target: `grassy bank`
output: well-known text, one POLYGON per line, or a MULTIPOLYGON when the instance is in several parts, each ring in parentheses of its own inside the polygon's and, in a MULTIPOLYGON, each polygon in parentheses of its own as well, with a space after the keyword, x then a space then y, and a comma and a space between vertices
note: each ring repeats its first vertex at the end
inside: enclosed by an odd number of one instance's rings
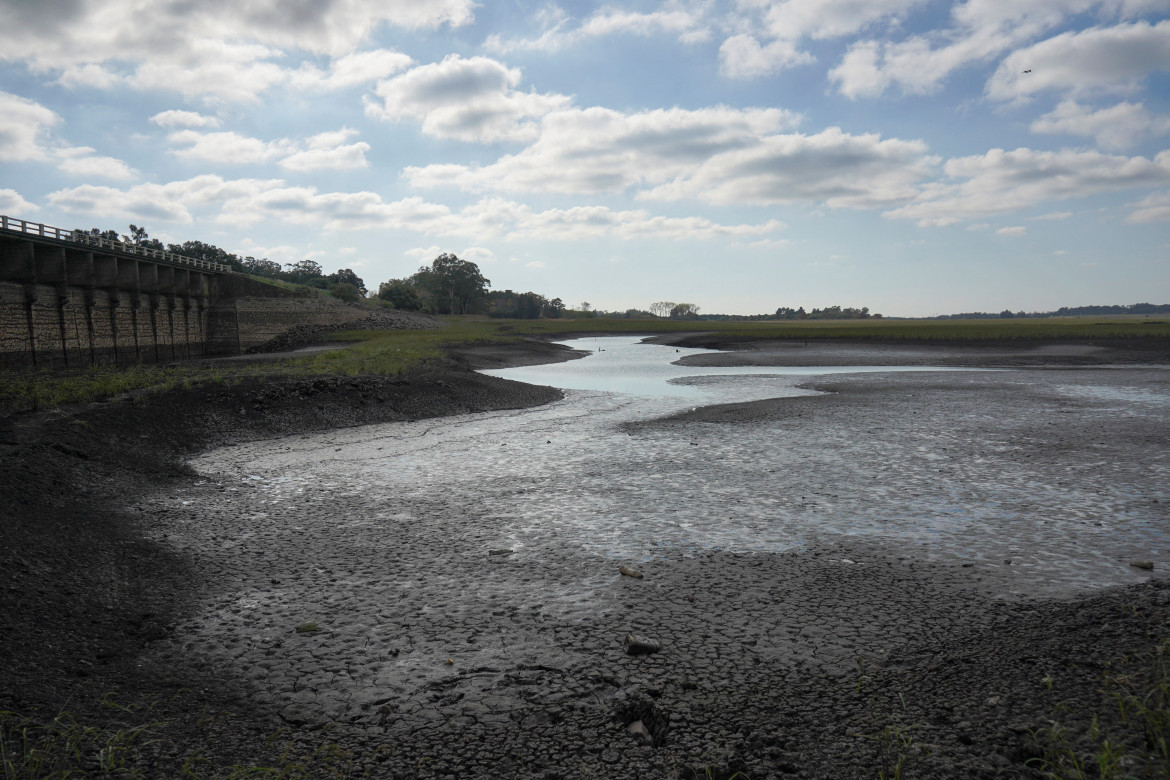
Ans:
POLYGON ((702 331, 716 334, 725 343, 778 339, 836 339, 926 343, 969 343, 974 344, 1113 339, 1170 340, 1170 320, 1123 317, 921 321, 875 320, 770 322, 710 322, 610 319, 508 320, 453 316, 441 330, 354 331, 334 334, 329 339, 350 343, 345 349, 285 360, 252 363, 205 360, 166 365, 140 365, 122 369, 103 367, 65 373, 13 373, 0 377, 0 416, 26 411, 57 408, 68 404, 98 400, 137 390, 165 391, 173 388, 232 382, 251 377, 363 376, 397 376, 440 358, 445 348, 513 340, 527 336, 562 337, 584 334, 652 334, 702 331))

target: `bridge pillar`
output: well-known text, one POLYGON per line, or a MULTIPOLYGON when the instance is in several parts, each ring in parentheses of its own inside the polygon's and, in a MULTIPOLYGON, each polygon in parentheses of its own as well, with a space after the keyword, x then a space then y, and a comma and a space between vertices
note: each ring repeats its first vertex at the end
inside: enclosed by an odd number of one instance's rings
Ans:
MULTIPOLYGON (((65 367, 69 367, 69 341, 66 324, 66 311, 69 301, 68 279, 66 253, 63 247, 41 245, 35 248, 34 252, 36 283, 43 289, 51 287, 60 354, 65 367)), ((48 304, 33 308, 40 317, 49 317, 48 304)), ((37 330, 44 336, 50 329, 42 327, 37 330)), ((42 354, 47 353, 49 349, 43 349, 42 354)))
POLYGON ((34 242, 22 240, 5 240, 0 243, 0 279, 21 284, 20 300, 6 301, 5 308, 18 307, 12 317, 4 316, 4 332, 0 333, 0 341, 25 342, 31 364, 35 368, 38 363, 34 307, 37 298, 35 248, 34 242), (22 330, 22 336, 15 335, 22 330))
POLYGON ((74 327, 77 332, 78 350, 83 353, 88 351, 88 360, 92 366, 96 361, 93 320, 92 312, 94 304, 94 266, 93 253, 89 251, 66 249, 66 271, 69 287, 80 293, 81 298, 80 302, 84 318, 85 337, 81 337, 81 325, 75 317, 74 327))
POLYGON ((181 321, 180 326, 182 333, 181 343, 177 345, 180 349, 184 357, 190 357, 190 324, 189 320, 191 272, 184 268, 175 268, 174 273, 173 285, 176 311, 178 311, 181 321))
POLYGON ((158 277, 160 300, 160 310, 166 313, 166 326, 164 334, 164 341, 169 347, 170 359, 175 360, 177 356, 175 346, 174 318, 175 300, 175 268, 170 266, 159 266, 158 271, 158 277))
POLYGON ((126 310, 120 305, 115 309, 117 313, 119 335, 128 329, 132 335, 133 355, 132 361, 137 362, 141 360, 137 315, 141 297, 139 282, 139 260, 132 258, 117 257, 117 288, 122 293, 126 293, 126 297, 120 296, 120 303, 128 302, 130 306, 126 310))
POLYGON ((104 353, 108 349, 116 365, 119 361, 120 353, 119 333, 117 312, 121 299, 117 285, 118 275, 117 256, 94 253, 94 286, 101 295, 95 295, 94 309, 104 308, 107 316, 95 319, 95 335, 104 353))
POLYGON ((209 301, 211 285, 208 275, 202 272, 192 271, 190 275, 189 292, 196 318, 195 331, 195 343, 198 348, 198 354, 203 355, 207 353, 207 313, 209 306, 209 301))
POLYGON ((154 263, 142 263, 139 267, 139 284, 141 292, 145 297, 150 328, 150 337, 153 354, 153 360, 158 363, 161 359, 157 317, 159 305, 159 266, 154 263))
POLYGON ((35 282, 36 278, 35 269, 35 256, 34 245, 32 241, 6 239, 0 241, 0 280, 18 282, 35 282))

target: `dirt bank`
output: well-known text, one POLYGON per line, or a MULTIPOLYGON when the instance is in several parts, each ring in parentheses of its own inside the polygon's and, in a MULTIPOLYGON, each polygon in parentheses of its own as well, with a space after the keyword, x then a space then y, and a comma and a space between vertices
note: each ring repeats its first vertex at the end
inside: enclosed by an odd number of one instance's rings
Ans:
MULTIPOLYGON (((1040 777, 1046 765, 1120 748, 1129 775, 1163 777, 1168 767, 1148 743, 1137 698, 1164 685, 1170 603, 1163 558, 1152 573, 1134 568, 1139 584, 1072 600, 1003 600, 991 596, 992 566, 930 563, 912 552, 859 541, 770 555, 711 554, 644 565, 642 580, 619 575, 616 561, 561 555, 515 567, 507 550, 479 550, 476 507, 424 517, 396 528, 389 542, 366 522, 377 512, 360 496, 320 492, 276 507, 190 473, 184 458, 226 444, 377 422, 526 407, 560 398, 559 391, 506 383, 449 366, 400 381, 361 379, 249 385, 118 402, 9 424, 0 469, 5 531, 0 552, 0 615, 6 615, 0 653, 0 708, 46 723, 64 709, 86 724, 118 729, 161 722, 125 756, 145 776, 174 776, 185 765, 208 777, 235 765, 288 767, 302 761, 308 776, 460 777, 750 777, 1040 777), (541 605, 540 592, 571 566, 605 567, 613 573, 603 610, 570 620, 541 605), (267 623, 296 587, 323 600, 317 626, 267 623), (530 582, 531 603, 493 603, 474 586, 497 577, 530 582), (423 664, 429 682, 405 689, 383 681, 391 668, 423 664), (658 654, 627 656, 621 638, 644 633, 663 645, 658 654), (210 605, 229 630, 211 637, 196 620, 210 605), (469 647, 497 653, 493 665, 464 664, 469 647)), ((989 399, 1008 413, 1037 403, 1025 388, 993 383, 868 379, 817 384, 834 395, 702 409, 628 431, 701 442, 703 426, 784 424, 885 431, 892 441, 915 411, 963 409, 962 399, 989 399)), ((1092 404, 1069 401, 1078 421, 1051 438, 1055 475, 1057 451, 1090 464, 1093 429, 1115 445, 1114 460, 1165 465, 1166 426, 1098 416, 1092 404)), ((462 365, 496 365, 551 351, 544 345, 461 352, 462 365)), ((1015 441, 1041 454, 1039 422, 1015 441)), ((87 766, 99 768, 95 744, 87 766)))
POLYGON ((1055 343, 1050 341, 1008 340, 980 343, 937 340, 914 342, 851 341, 846 339, 770 340, 745 340, 719 333, 701 332, 658 336, 647 339, 650 343, 721 350, 718 354, 694 355, 681 360, 681 364, 699 366, 728 366, 747 365, 778 366, 927 365, 953 367, 1016 367, 1138 365, 1170 365, 1170 341, 1155 339, 1102 339, 1055 343))

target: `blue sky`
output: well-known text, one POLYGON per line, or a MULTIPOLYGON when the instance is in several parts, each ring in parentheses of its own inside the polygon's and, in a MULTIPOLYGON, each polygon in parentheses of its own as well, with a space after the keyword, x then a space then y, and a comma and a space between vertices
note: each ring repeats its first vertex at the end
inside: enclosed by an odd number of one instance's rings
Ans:
POLYGON ((704 313, 763 313, 781 306, 863 306, 895 316, 1170 300, 1170 3, 1165 0, 782 0, 778 2, 474 3, 467 0, 0 0, 0 213, 67 228, 143 226, 165 243, 195 239, 284 263, 311 257, 329 271, 350 267, 373 289, 449 251, 476 262, 495 289, 530 290, 607 310, 643 309, 660 300, 695 302, 704 313))

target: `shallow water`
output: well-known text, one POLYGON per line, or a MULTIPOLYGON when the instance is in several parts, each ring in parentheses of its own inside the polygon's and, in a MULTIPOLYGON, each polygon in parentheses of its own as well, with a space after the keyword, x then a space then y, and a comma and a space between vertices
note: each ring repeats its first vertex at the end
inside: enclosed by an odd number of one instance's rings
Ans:
POLYGON ((574 349, 591 352, 586 358, 559 363, 482 371, 486 374, 536 385, 546 385, 564 389, 593 390, 644 396, 688 398, 706 404, 737 402, 773 397, 795 396, 810 393, 796 388, 793 381, 766 382, 758 385, 721 381, 725 377, 759 376, 797 378, 827 374, 967 369, 880 366, 786 367, 751 366, 713 367, 675 365, 674 361, 695 355, 720 354, 718 350, 676 347, 642 343, 642 337, 594 337, 558 342, 574 349))
MULTIPOLYGON (((926 407, 911 417, 814 427, 794 421, 726 425, 700 424, 627 433, 618 426, 709 404, 816 393, 796 386, 813 375, 895 371, 889 368, 799 369, 751 367, 747 370, 678 368, 667 362, 697 351, 634 344, 634 339, 586 340, 596 355, 562 364, 493 371, 496 375, 569 388, 563 401, 532 409, 380 425, 229 447, 207 454, 194 463, 199 470, 236 483, 242 503, 304 524, 344 522, 372 533, 401 524, 442 523, 460 546, 510 554, 513 563, 542 559, 639 561, 680 558, 709 551, 776 552, 842 538, 866 538, 931 560, 977 562, 1005 596, 1129 582, 1143 576, 1126 566, 1126 556, 1145 556, 1168 545, 1165 515, 1150 505, 1168 501, 1170 470, 1163 453, 1140 464, 1103 458, 1044 465, 1023 454, 1017 423, 1001 421, 995 407, 943 412, 926 407), (340 496, 352 510, 345 519, 301 509, 340 496)), ((593 565, 542 588, 542 599, 571 611, 613 576, 593 565)), ((1051 390, 1115 407, 1128 402, 1130 414, 1149 414, 1148 392, 1114 385, 1094 390, 1051 390)))

